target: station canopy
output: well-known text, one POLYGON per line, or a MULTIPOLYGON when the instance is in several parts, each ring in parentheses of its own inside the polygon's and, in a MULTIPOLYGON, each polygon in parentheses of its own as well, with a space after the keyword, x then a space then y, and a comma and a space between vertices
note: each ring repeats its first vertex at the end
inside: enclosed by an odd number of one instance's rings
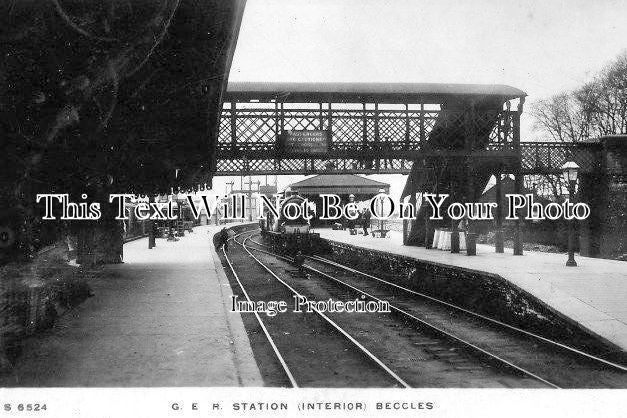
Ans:
POLYGON ((335 194, 340 195, 346 195, 353 194, 357 196, 372 196, 378 194, 380 189, 384 189, 387 194, 389 191, 390 185, 386 183, 373 180, 356 175, 348 174, 336 174, 332 175, 319 175, 294 183, 290 186, 293 192, 303 195, 335 194))
POLYGON ((224 101, 247 101, 251 100, 293 102, 351 102, 412 103, 429 102, 436 103, 452 101, 463 99, 497 99, 503 101, 526 96, 526 92, 507 85, 491 84, 428 83, 381 83, 347 82, 314 83, 308 82, 229 82, 224 101))
MULTIPOLYGON (((155 195, 171 193, 172 189, 192 190, 210 182, 217 160, 215 152, 222 101, 245 7, 245 0, 39 1, 1 2, 0 11, 0 138, 3 148, 0 158, 3 174, 0 180, 0 196, 4 202, 17 195, 16 190, 28 190, 29 194, 66 192, 73 194, 89 193, 90 198, 120 192, 155 195)), ((35 198, 22 193, 28 208, 35 198)))

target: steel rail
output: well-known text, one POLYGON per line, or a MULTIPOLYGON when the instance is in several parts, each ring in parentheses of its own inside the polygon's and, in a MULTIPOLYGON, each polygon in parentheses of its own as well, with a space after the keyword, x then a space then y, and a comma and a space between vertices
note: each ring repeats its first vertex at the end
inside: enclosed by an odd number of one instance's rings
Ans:
MULTIPOLYGON (((587 359, 600 362, 605 365, 625 371, 625 367, 605 360, 568 346, 491 318, 430 296, 399 285, 319 256, 313 255, 304 257, 378 281, 426 299, 463 312, 472 316, 503 327, 533 338, 567 351, 573 354, 581 355, 587 359)), ((525 374, 554 388, 561 388, 561 387, 509 361, 451 333, 427 322, 404 310, 395 306, 388 301, 392 309, 426 326, 459 342, 483 353, 491 358, 525 374)), ((374 300, 381 301, 383 300, 343 281, 310 266, 304 265, 306 269, 338 283, 374 300)), ((288 261, 293 261, 288 258, 278 254, 250 247, 253 249, 288 261)), ((264 245, 251 239, 258 245, 264 245)))
MULTIPOLYGON (((293 388, 298 388, 298 385, 294 377, 275 343, 273 339, 259 315, 255 310, 254 314, 258 322, 271 346, 274 352, 291 384, 293 388)), ((223 246, 222 251, 231 271, 244 295, 249 303, 253 303, 250 298, 239 278, 223 246)), ((234 236, 232 239, 235 241, 234 236)))
MULTIPOLYGON (((541 382, 553 388, 561 389, 561 387, 541 377, 530 371, 525 369, 482 348, 451 333, 425 321, 406 311, 393 305, 388 301, 386 301, 393 310, 404 315, 412 320, 424 325, 440 334, 482 353, 492 359, 523 374, 541 382)), ((304 265, 302 266, 310 271, 341 284, 376 301, 383 302, 383 300, 351 285, 343 281, 318 270, 310 266, 304 265)), ((250 247, 253 249, 260 252, 275 256, 282 259, 290 261, 289 258, 274 253, 250 247)), ((305 257, 316 259, 310 256, 305 257)))
POLYGON ((261 243, 255 240, 249 238, 249 242, 250 241, 255 244, 261 246, 261 247, 270 248, 268 245, 261 243))
MULTIPOLYGON (((322 312, 316 308, 312 308, 316 313, 346 338, 371 360, 374 362, 386 372, 401 385, 406 388, 412 387, 406 382, 359 342, 346 331, 322 312)), ((252 258, 285 287, 289 289, 292 293, 298 297, 306 298, 278 276, 254 255, 251 252, 246 245, 246 237, 241 243, 233 238, 233 240, 240 245, 249 255, 252 258)), ((274 254, 250 247, 255 250, 262 251, 271 255, 275 255, 274 254)), ((238 236, 250 231, 246 231, 237 235, 238 236)))
MULTIPOLYGON (((424 320, 402 309, 395 306, 388 301, 386 301, 393 310, 419 323, 424 325, 440 334, 444 335, 453 340, 482 353, 490 358, 503 364, 543 383, 554 388, 560 389, 561 387, 507 360, 455 335, 424 320)), ((364 295, 376 301, 382 302, 385 301, 332 276, 318 270, 310 266, 304 265, 305 268, 319 275, 339 283, 364 295)))
POLYGON ((509 329, 544 342, 569 352, 603 364, 622 371, 627 371, 627 367, 621 365, 595 356, 585 352, 542 336, 511 325, 481 314, 477 313, 456 305, 425 294, 388 281, 330 260, 324 258, 319 256, 305 256, 308 258, 340 268, 353 273, 361 275, 420 297, 454 309, 475 317, 509 329))

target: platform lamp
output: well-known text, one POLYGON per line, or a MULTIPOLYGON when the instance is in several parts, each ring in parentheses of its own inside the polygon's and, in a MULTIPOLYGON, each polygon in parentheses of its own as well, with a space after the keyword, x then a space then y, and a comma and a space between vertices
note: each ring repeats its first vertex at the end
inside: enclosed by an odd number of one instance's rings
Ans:
MULTIPOLYGON (((385 189, 381 188, 378 190, 380 206, 381 214, 383 214, 384 206, 384 201, 385 197, 383 196, 385 193, 385 189)), ((380 237, 384 237, 383 228, 383 218, 379 219, 379 227, 380 237)))
MULTIPOLYGON (((575 196, 575 190, 577 182, 578 172, 579 167, 574 161, 567 161, 561 168, 564 180, 567 182, 568 186, 569 200, 574 200, 575 196)), ((565 265, 571 267, 578 266, 574 258, 574 248, 575 244, 574 239, 574 220, 570 219, 568 222, 568 259, 565 265)))

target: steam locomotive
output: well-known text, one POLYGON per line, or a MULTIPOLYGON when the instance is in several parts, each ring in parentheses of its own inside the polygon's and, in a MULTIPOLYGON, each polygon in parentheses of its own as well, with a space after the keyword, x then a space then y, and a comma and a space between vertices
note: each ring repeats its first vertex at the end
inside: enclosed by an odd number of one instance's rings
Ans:
MULTIPOLYGON (((310 222, 302 214, 294 219, 289 219, 284 216, 283 210, 279 210, 279 217, 273 215, 270 210, 265 213, 265 219, 260 221, 262 234, 265 241, 269 243, 275 252, 286 255, 294 256, 300 252, 303 254, 317 254, 326 252, 327 246, 325 241, 321 239, 319 234, 312 232, 310 222)), ((314 205, 301 196, 295 195, 288 196, 289 190, 286 194, 286 198, 281 205, 281 209, 286 205, 291 205, 295 207, 302 207, 307 204, 314 205)))

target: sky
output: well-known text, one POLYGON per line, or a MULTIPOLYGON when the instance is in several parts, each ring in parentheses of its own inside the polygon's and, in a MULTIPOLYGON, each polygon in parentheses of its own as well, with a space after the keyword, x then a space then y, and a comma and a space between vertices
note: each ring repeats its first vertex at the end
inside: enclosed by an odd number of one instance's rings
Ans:
MULTIPOLYGON (((522 137, 530 139, 538 135, 529 116, 529 108, 535 100, 577 87, 588 81, 607 63, 627 48, 627 0, 385 0, 247 0, 245 11, 229 79, 233 81, 382 82, 430 82, 507 84, 521 89, 528 94, 522 121, 522 137)), ((392 195, 399 193, 404 184, 403 176, 371 176, 392 184, 392 195)), ((280 188, 303 177, 278 178, 280 188)), ((214 178, 215 187, 222 192, 226 178, 214 178)))

